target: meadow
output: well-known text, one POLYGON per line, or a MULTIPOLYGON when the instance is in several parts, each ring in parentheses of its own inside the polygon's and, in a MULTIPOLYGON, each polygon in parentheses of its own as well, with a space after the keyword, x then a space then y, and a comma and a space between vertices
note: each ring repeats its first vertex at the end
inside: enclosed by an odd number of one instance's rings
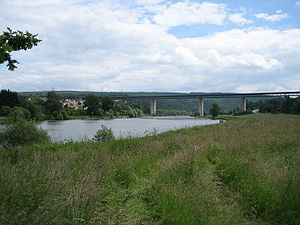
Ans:
POLYGON ((58 225, 85 224, 122 224, 231 225, 268 225, 277 224, 300 225, 300 116, 265 117, 233 119, 220 124, 179 130, 141 138, 116 140, 105 143, 90 142, 86 143, 50 144, 43 144, 5 149, 0 149, 0 224, 10 225, 15 224, 29 225, 40 224, 58 225))

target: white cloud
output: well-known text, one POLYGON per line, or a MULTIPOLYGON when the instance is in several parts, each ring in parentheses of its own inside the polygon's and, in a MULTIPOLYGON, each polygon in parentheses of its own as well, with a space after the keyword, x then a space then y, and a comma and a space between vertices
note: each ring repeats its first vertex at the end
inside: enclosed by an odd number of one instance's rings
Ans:
POLYGON ((297 1, 295 4, 295 6, 300 6, 300 1, 297 1))
POLYGON ((69 4, 77 2, 80 2, 80 0, 1 0, 5 3, 9 3, 10 5, 23 6, 36 6, 45 5, 62 4, 69 4))
POLYGON ((255 14, 255 16, 256 18, 268 20, 274 22, 279 21, 283 19, 288 17, 288 15, 286 14, 278 14, 270 15, 265 13, 261 13, 259 14, 255 14))
POLYGON ((153 6, 148 8, 148 9, 152 10, 155 14, 152 19, 156 24, 169 28, 170 27, 174 27, 182 25, 204 24, 223 25, 228 21, 240 25, 244 25, 254 22, 244 17, 247 12, 237 13, 231 13, 227 5, 218 3, 212 3, 206 2, 200 3, 188 1, 181 1, 183 2, 170 3, 166 5, 153 6))
POLYGON ((202 60, 194 55, 193 50, 185 47, 177 47, 176 49, 175 47, 175 52, 179 58, 177 60, 181 62, 183 65, 188 66, 205 67, 210 65, 208 64, 206 64, 205 61, 202 60))
POLYGON ((230 21, 239 25, 242 25, 254 23, 252 22, 254 21, 244 18, 244 14, 242 13, 235 13, 237 14, 232 14, 228 16, 229 21, 230 21))
POLYGON ((162 7, 157 11, 155 16, 153 17, 153 21, 158 24, 164 26, 168 27, 172 27, 181 25, 204 24, 212 24, 219 25, 223 24, 226 18, 226 6, 223 4, 218 4, 206 2, 200 3, 196 3, 188 1, 182 1, 184 2, 179 2, 162 7))
POLYGON ((180 24, 205 23, 225 23, 229 20, 238 24, 251 22, 244 19, 244 14, 230 14, 227 6, 210 3, 201 3, 182 2, 182 12, 178 15, 183 17, 190 12, 194 12, 191 17, 176 20, 166 21, 168 16, 172 19, 174 15, 168 11, 172 7, 180 13, 179 3, 139 8, 130 8, 125 5, 116 5, 110 1, 104 1, 87 4, 66 4, 62 8, 60 4, 29 6, 10 5, 18 1, 8 1, 0 6, 0 30, 5 29, 7 25, 13 29, 28 30, 33 33, 38 33, 42 41, 37 47, 25 52, 15 52, 14 56, 20 63, 17 70, 13 72, 8 71, 1 65, 0 70, 0 87, 15 90, 48 90, 54 89, 85 90, 101 90, 103 86, 106 91, 182 91, 218 91, 257 90, 294 89, 299 84, 300 44, 300 29, 283 30, 254 28, 246 29, 233 29, 200 37, 188 38, 178 38, 168 33, 164 26, 176 26, 180 24), (152 11, 158 23, 151 23, 147 14, 150 8, 156 8, 152 11), (204 8, 208 10, 203 18, 198 18, 197 13, 202 12, 204 8), (165 7, 167 11, 163 11, 160 7, 165 7))
POLYGON ((142 4, 156 4, 161 3, 167 1, 165 0, 136 0, 137 3, 142 4))
POLYGON ((268 83, 264 84, 258 83, 255 81, 253 82, 248 84, 244 84, 240 85, 239 86, 236 90, 238 92, 244 93, 265 91, 266 90, 271 90, 279 92, 281 91, 285 91, 287 89, 284 86, 284 85, 268 83))

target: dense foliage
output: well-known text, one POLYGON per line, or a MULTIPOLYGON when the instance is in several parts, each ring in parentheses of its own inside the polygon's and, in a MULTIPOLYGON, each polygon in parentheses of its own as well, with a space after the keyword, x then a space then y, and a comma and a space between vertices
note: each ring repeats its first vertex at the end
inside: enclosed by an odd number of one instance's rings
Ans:
POLYGON ((15 107, 13 106, 18 106, 19 104, 19 100, 17 92, 12 92, 9 90, 1 90, 0 95, 0 109, 4 106, 15 107))
POLYGON ((109 96, 104 96, 102 99, 94 95, 88 95, 84 98, 85 102, 83 107, 81 104, 78 108, 68 108, 67 106, 63 107, 63 98, 54 91, 48 92, 46 97, 42 98, 38 96, 32 96, 29 98, 25 96, 19 96, 16 92, 12 92, 8 90, 2 90, 0 94, 0 116, 6 116, 14 120, 17 118, 21 118, 29 120, 31 119, 39 121, 47 119, 50 120, 65 120, 74 117, 88 116, 105 117, 113 118, 114 117, 138 117, 144 115, 141 110, 125 104, 118 104, 109 96))
POLYGON ((253 109, 259 109, 260 112, 265 113, 279 113, 296 114, 300 114, 300 98, 293 98, 287 97, 285 98, 278 98, 263 100, 253 103, 254 102, 249 102, 247 106, 248 108, 253 109))
POLYGON ((0 64, 7 62, 8 71, 9 70, 13 70, 17 68, 16 64, 18 63, 17 60, 11 58, 11 52, 15 51, 31 49, 32 47, 37 45, 41 40, 37 39, 36 36, 38 35, 34 35, 28 32, 23 33, 22 31, 13 31, 9 28, 8 27, 6 32, 5 30, 1 36, 0 34, 0 64))
POLYGON ((113 109, 115 104, 115 103, 111 96, 104 96, 104 98, 102 100, 102 106, 103 110, 107 112, 108 111, 113 109))
POLYGON ((46 100, 44 104, 45 109, 48 114, 54 114, 54 112, 58 112, 62 110, 62 108, 61 97, 53 91, 49 92, 48 92, 46 100))
POLYGON ((33 121, 27 121, 23 119, 18 119, 18 120, 11 122, 7 123, 3 131, 0 131, 0 146, 10 147, 13 146, 19 146, 30 145, 40 143, 46 143, 50 142, 50 138, 47 133, 46 131, 39 129, 33 121))
POLYGON ((93 95, 88 95, 86 96, 85 97, 85 102, 84 106, 87 107, 87 114, 90 116, 98 116, 102 113, 99 111, 101 107, 100 100, 97 96, 93 95))

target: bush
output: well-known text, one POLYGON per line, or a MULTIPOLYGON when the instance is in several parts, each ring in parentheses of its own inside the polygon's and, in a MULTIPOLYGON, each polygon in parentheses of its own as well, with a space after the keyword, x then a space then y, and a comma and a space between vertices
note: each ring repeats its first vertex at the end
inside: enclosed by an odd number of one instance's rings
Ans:
POLYGON ((14 111, 10 113, 9 112, 8 119, 10 122, 15 122, 20 119, 25 119, 25 116, 23 111, 19 110, 16 110, 14 111))
POLYGON ((61 112, 62 111, 54 111, 52 115, 55 121, 56 120, 64 120, 64 118, 61 112))
POLYGON ((29 110, 22 107, 13 107, 11 111, 8 115, 10 121, 13 122, 14 122, 20 119, 24 119, 29 120, 31 118, 31 114, 29 110))
POLYGON ((64 120, 69 120, 70 118, 69 114, 64 110, 63 111, 62 109, 61 114, 64 120))
POLYGON ((127 111, 127 115, 131 118, 137 117, 136 116, 135 111, 133 110, 129 110, 131 111, 127 111))
POLYGON ((33 118, 38 121, 44 120, 46 117, 46 115, 44 113, 44 108, 40 105, 31 105, 30 110, 32 117, 33 118))
POLYGON ((27 121, 23 119, 19 119, 14 123, 9 123, 4 130, 5 131, 0 132, 0 144, 4 146, 18 146, 29 145, 37 143, 46 143, 50 141, 50 138, 46 131, 39 129, 33 121, 27 121))
POLYGON ((106 127, 107 126, 102 125, 100 129, 96 132, 96 134, 93 139, 94 141, 103 142, 107 142, 115 139, 115 137, 112 130, 111 129, 106 127))
POLYGON ((194 112, 194 114, 193 112, 191 116, 196 117, 200 117, 200 113, 198 112, 194 112))
POLYGON ((0 115, 5 116, 6 116, 11 112, 11 108, 8 106, 2 106, 0 111, 0 115))

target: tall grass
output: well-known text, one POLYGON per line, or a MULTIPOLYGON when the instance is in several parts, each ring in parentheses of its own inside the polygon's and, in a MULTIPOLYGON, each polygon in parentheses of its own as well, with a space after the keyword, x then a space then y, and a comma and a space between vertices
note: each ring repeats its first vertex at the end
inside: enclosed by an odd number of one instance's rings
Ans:
POLYGON ((272 118, 242 119, 225 123, 197 128, 190 128, 142 138, 116 140, 106 143, 81 143, 33 145, 28 147, 18 147, 0 150, 0 224, 185 224, 209 224, 213 225, 224 224, 280 224, 295 225, 300 223, 300 117, 291 118, 272 118))

